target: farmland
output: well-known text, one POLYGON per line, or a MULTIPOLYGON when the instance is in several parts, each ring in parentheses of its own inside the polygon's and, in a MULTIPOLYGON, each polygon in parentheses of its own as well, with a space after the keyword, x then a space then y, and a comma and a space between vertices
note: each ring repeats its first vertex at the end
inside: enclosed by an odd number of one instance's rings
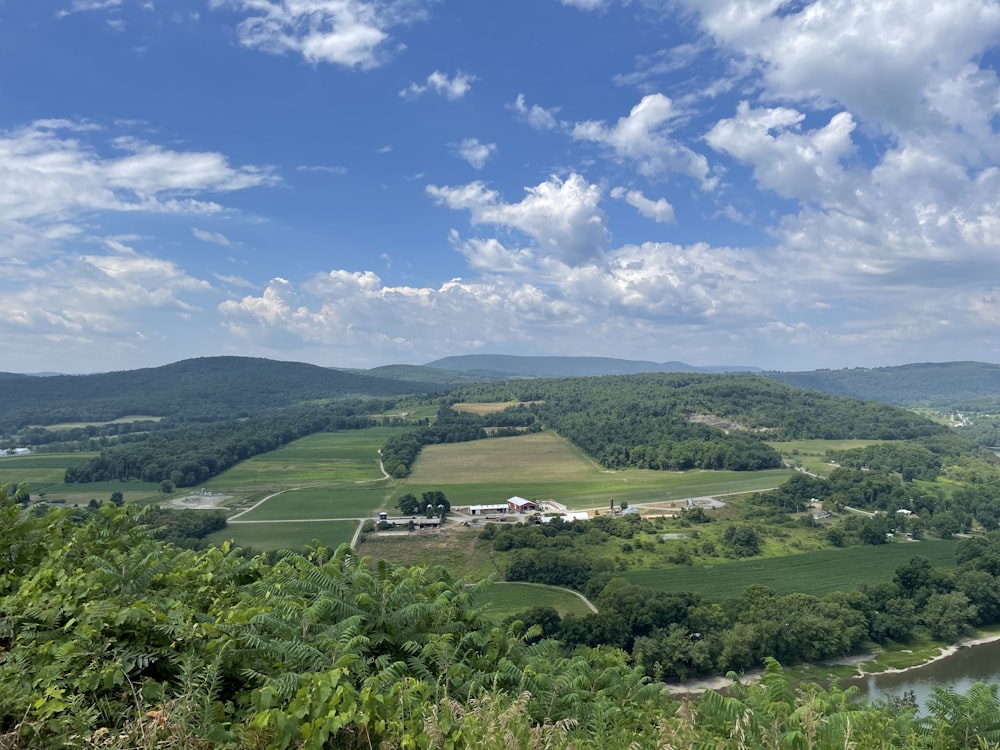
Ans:
POLYGON ((891 581, 895 570, 915 556, 924 557, 936 567, 945 568, 954 567, 957 540, 856 547, 839 550, 820 550, 796 555, 729 562, 708 566, 678 567, 661 570, 637 570, 625 572, 622 576, 633 583, 663 592, 695 591, 713 601, 739 595, 750 584, 759 584, 773 589, 779 594, 803 592, 818 596, 841 590, 851 590, 862 584, 875 584, 891 581))

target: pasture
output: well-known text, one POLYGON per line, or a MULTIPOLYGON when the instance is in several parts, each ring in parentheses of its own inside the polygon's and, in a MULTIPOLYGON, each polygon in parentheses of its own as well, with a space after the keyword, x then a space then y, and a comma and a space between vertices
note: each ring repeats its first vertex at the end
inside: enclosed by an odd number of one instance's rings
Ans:
POLYGON ((518 583, 495 583, 486 589, 481 598, 487 614, 498 619, 502 619, 533 607, 550 606, 557 610, 562 617, 571 614, 582 616, 591 613, 585 602, 573 592, 556 587, 538 584, 518 583))
POLYGON ((947 568, 955 565, 954 556, 958 541, 944 541, 898 542, 884 545, 822 550, 787 556, 727 562, 711 565, 671 568, 667 569, 626 571, 621 575, 632 583, 663 592, 696 592, 715 602, 738 595, 749 585, 758 584, 768 587, 783 595, 796 592, 819 596, 842 590, 849 591, 864 583, 875 584, 891 581, 896 569, 914 557, 925 557, 935 567, 947 568))

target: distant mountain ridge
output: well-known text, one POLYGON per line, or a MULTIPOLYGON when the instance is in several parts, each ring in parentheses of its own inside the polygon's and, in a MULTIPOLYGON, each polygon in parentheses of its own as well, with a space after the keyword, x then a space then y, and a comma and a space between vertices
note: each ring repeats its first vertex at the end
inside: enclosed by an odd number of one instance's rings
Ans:
POLYGON ((797 387, 842 396, 903 406, 927 406, 939 408, 993 409, 1000 405, 1000 365, 973 361, 930 362, 875 368, 852 368, 795 372, 763 372, 766 377, 797 387))
POLYGON ((650 373, 698 372, 703 373, 743 372, 761 372, 760 368, 745 366, 719 366, 699 367, 680 362, 656 363, 658 362, 600 357, 492 355, 483 354, 451 356, 427 363, 424 367, 468 373, 491 379, 523 378, 580 377, 650 373))
POLYGON ((27 424, 50 424, 60 422, 104 421, 130 415, 168 416, 197 421, 237 418, 306 401, 347 396, 394 396, 409 393, 443 390, 439 383, 406 381, 378 377, 361 372, 349 372, 298 362, 284 362, 259 358, 225 356, 189 359, 160 367, 86 375, 38 376, 0 373, 3 395, 0 405, 0 430, 22 427, 27 424))

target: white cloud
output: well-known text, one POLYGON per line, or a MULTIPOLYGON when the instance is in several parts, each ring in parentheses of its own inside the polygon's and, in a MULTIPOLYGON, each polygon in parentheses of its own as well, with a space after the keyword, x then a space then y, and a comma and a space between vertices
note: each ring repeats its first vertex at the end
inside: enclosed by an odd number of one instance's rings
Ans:
POLYGON ((558 127, 559 123, 555 116, 559 109, 547 109, 537 105, 527 106, 524 95, 519 93, 514 103, 508 105, 508 108, 513 110, 532 127, 539 130, 552 130, 558 127))
POLYGON ((982 106, 962 97, 936 96, 944 92, 965 89, 975 78, 980 92, 974 99, 996 102, 997 83, 993 71, 981 71, 976 63, 1000 36, 1000 5, 990 0, 955 0, 946 4, 929 0, 888 0, 884 2, 857 2, 853 0, 815 0, 790 11, 784 0, 748 3, 737 0, 685 0, 717 41, 751 60, 761 72, 768 95, 782 99, 814 103, 826 107, 837 104, 870 125, 897 134, 916 128, 941 129, 948 122, 983 122, 982 106))
POLYGON ((472 224, 484 224, 515 229, 533 238, 537 243, 539 253, 568 264, 577 264, 600 255, 607 248, 609 240, 603 213, 600 209, 601 190, 598 186, 590 184, 580 175, 572 174, 564 180, 554 176, 537 186, 525 188, 527 195, 520 203, 503 203, 498 192, 489 189, 480 181, 457 187, 428 186, 427 191, 437 202, 455 210, 469 210, 472 224))
POLYGON ((580 10, 586 11, 603 10, 607 8, 610 4, 611 0, 559 0, 563 6, 574 7, 580 10))
POLYGON ((420 0, 209 0, 211 9, 228 7, 251 14, 237 25, 240 44, 274 54, 297 53, 310 63, 326 63, 361 69, 376 67, 387 58, 386 48, 390 39, 389 29, 424 17, 426 2, 420 0))
POLYGON ((851 137, 856 125, 849 113, 838 113, 823 127, 804 133, 798 132, 805 117, 803 113, 787 108, 752 109, 745 100, 738 105, 736 117, 718 121, 705 136, 705 140, 715 149, 729 154, 744 163, 752 165, 755 177, 761 187, 774 191, 784 197, 807 201, 830 197, 830 192, 850 189, 841 161, 850 156, 855 148, 851 137))
POLYGON ((451 100, 456 100, 462 98, 471 90, 471 85, 477 78, 459 71, 451 78, 439 71, 434 71, 427 78, 424 84, 413 83, 399 92, 399 96, 414 98, 430 91, 440 94, 451 100))
POLYGON ((74 0, 68 9, 64 9, 56 13, 58 17, 64 17, 73 13, 111 9, 120 7, 122 4, 122 0, 74 0))
POLYGON ((599 143, 611 149, 619 159, 634 163, 640 173, 649 177, 661 177, 671 171, 686 174, 700 181, 704 189, 714 188, 715 180, 708 177, 709 167, 706 159, 671 137, 672 124, 680 115, 669 98, 661 94, 652 94, 644 97, 630 112, 628 116, 620 118, 613 126, 601 121, 576 122, 569 131, 574 139, 599 143))
POLYGON ((197 197, 204 193, 231 192, 276 182, 270 169, 250 166, 232 167, 224 155, 214 152, 174 151, 126 137, 113 139, 118 152, 111 156, 102 155, 76 138, 60 134, 62 130, 74 131, 50 120, 0 134, 0 222, 59 221, 83 211, 141 211, 159 213, 215 213, 223 209, 220 204, 197 197))
POLYGON ((341 175, 345 175, 348 171, 346 167, 337 165, 300 165, 296 167, 296 171, 303 172, 318 172, 341 175))
POLYGON ((239 243, 235 243, 223 234, 221 233, 204 230, 197 228, 192 228, 192 233, 194 237, 202 241, 218 245, 229 248, 236 247, 239 243))
POLYGON ((640 214, 659 223, 673 223, 675 219, 674 207, 665 199, 661 198, 654 201, 646 197, 641 191, 635 190, 629 191, 622 187, 615 187, 610 194, 612 198, 625 200, 629 204, 638 210, 640 214))
POLYGON ((467 138, 457 145, 456 150, 457 155, 468 162, 472 167, 478 170, 482 169, 491 156, 495 153, 497 149, 496 144, 492 143, 484 144, 480 142, 475 138, 467 138))

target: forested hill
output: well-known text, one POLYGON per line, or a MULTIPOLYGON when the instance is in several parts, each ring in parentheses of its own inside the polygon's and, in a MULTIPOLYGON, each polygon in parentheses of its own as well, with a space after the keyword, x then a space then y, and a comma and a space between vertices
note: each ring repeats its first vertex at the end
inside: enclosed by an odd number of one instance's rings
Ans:
POLYGON ((211 357, 186 360, 161 367, 87 375, 36 376, 0 374, 3 396, 0 406, 0 432, 15 430, 27 424, 112 420, 127 415, 169 416, 186 421, 233 419, 305 401, 353 395, 388 396, 441 389, 441 385, 407 382, 330 369, 309 364, 242 357, 211 357))
POLYGON ((840 369, 802 372, 764 372, 765 376, 790 385, 840 396, 863 399, 904 406, 928 406, 976 410, 990 410, 1000 404, 1000 365, 980 362, 960 361, 936 363, 917 363, 892 367, 840 369))
POLYGON ((517 380, 501 384, 485 383, 457 390, 451 398, 472 401, 525 401, 542 424, 559 432, 610 469, 627 467, 675 470, 694 468, 749 470, 781 466, 778 454, 761 440, 787 440, 820 438, 911 439, 947 433, 947 428, 903 409, 881 403, 844 398, 798 389, 755 374, 689 374, 649 374, 588 378, 517 380))
POLYGON ((507 355, 466 355, 448 357, 428 363, 426 367, 458 371, 477 375, 489 379, 572 377, 583 377, 648 373, 757 371, 757 368, 736 366, 695 367, 681 362, 661 363, 600 357, 525 356, 507 355))

